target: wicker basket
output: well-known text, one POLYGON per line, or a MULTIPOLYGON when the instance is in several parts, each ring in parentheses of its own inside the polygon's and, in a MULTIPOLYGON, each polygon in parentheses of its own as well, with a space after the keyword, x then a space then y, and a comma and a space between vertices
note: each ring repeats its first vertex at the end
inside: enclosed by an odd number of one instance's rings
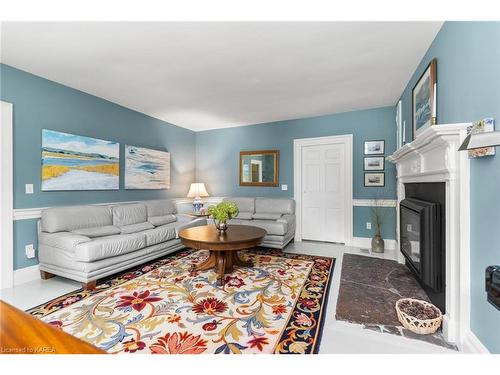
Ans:
POLYGON ((426 301, 409 298, 404 298, 397 301, 395 306, 398 318, 402 325, 406 328, 415 333, 420 334, 430 334, 435 332, 441 326, 442 320, 442 314, 438 308, 426 301), (439 314, 439 316, 435 318, 422 320, 407 314, 401 310, 399 306, 401 302, 408 302, 421 304, 425 306, 432 306, 439 314))

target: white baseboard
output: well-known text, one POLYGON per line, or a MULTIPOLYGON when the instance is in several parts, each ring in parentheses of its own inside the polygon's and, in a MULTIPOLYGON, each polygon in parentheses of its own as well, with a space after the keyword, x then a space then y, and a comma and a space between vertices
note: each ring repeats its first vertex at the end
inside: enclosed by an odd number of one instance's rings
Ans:
POLYGON ((38 265, 34 265, 34 266, 27 267, 19 269, 14 271, 14 286, 37 280, 40 278, 39 266, 38 265))
MULTIPOLYGON (((350 246, 364 248, 371 248, 371 238, 361 237, 353 237, 350 246)), ((390 250, 395 250, 396 248, 396 240, 390 239, 384 239, 385 245, 385 249, 390 250)))
POLYGON ((473 332, 469 330, 464 336, 465 336, 463 342, 463 347, 464 351, 472 353, 481 354, 487 354, 491 353, 489 351, 473 332))

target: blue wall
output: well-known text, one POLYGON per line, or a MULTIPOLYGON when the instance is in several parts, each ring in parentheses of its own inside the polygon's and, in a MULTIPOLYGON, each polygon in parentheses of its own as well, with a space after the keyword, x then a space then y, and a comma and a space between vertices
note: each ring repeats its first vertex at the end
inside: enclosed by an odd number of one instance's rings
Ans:
MULTIPOLYGON (((5 65, 0 63, 0 100, 13 103, 14 133, 14 209, 64 205, 149 199, 186 196, 189 186, 195 176, 195 132, 175 126, 105 100, 5 65), (119 142, 121 158, 120 169, 120 191, 92 191, 40 192, 41 132, 44 128, 119 142), (167 151, 171 152, 171 190, 127 190, 123 189, 124 169, 123 154, 125 144, 129 144, 167 151), (24 186, 28 183, 34 183, 34 195, 24 194, 24 186)), ((27 260, 24 254, 24 245, 31 243, 36 244, 36 220, 14 222, 15 242, 14 256, 16 269, 36 264, 36 260, 27 260)))
MULTIPOLYGON (((438 123, 451 123, 475 121, 487 117, 496 117, 496 129, 500 129, 500 22, 446 22, 438 34, 410 80, 402 96, 403 117, 406 121, 407 141, 411 141, 411 90, 432 58, 437 58, 437 111, 438 123)), ((500 353, 500 312, 487 302, 484 287, 484 271, 488 265, 500 263, 500 154, 493 157, 471 160, 471 329, 491 352, 500 353)))
MULTIPOLYGON (((349 134, 353 134, 353 199, 372 199, 377 198, 396 199, 395 167, 390 163, 385 164, 385 188, 364 187, 363 158, 364 140, 385 140, 385 156, 391 154, 395 149, 395 107, 390 107, 380 108, 342 113, 317 117, 206 131, 196 133, 196 180, 206 183, 209 194, 217 196, 248 196, 293 197, 293 139, 349 134), (239 152, 245 150, 258 150, 260 149, 280 149, 280 184, 288 184, 288 191, 281 191, 280 187, 239 187, 238 170, 239 152)), ((364 207, 354 207, 354 236, 372 237, 373 233, 364 229, 367 221, 372 221, 371 212, 364 207)), ((393 211, 389 216, 384 233, 387 239, 395 239, 395 216, 393 211)))

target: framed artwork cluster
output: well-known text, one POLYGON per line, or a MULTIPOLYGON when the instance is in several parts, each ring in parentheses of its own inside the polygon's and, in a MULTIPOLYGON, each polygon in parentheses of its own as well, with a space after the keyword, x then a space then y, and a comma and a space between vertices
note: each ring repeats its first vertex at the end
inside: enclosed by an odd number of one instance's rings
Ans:
POLYGON ((385 181, 385 144, 385 140, 377 140, 373 141, 364 141, 364 187, 385 187, 385 181))

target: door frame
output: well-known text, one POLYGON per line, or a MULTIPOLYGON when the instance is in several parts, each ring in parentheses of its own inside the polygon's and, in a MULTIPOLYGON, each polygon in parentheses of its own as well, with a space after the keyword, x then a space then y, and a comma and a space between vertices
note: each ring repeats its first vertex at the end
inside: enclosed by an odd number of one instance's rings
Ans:
POLYGON ((0 243, 0 256, 1 266, 0 289, 13 287, 14 281, 13 256, 13 104, 4 101, 0 101, 1 107, 0 116, 1 114, 0 139, 0 164, 1 168, 0 173, 0 232, 1 236, 0 243))
POLYGON ((345 236, 345 243, 348 247, 353 241, 353 134, 347 134, 346 135, 328 136, 322 137, 293 139, 294 151, 294 197, 296 204, 296 224, 295 241, 302 242, 302 151, 303 147, 343 143, 345 146, 345 171, 344 186, 346 198, 345 201, 345 226, 344 230, 345 236))

